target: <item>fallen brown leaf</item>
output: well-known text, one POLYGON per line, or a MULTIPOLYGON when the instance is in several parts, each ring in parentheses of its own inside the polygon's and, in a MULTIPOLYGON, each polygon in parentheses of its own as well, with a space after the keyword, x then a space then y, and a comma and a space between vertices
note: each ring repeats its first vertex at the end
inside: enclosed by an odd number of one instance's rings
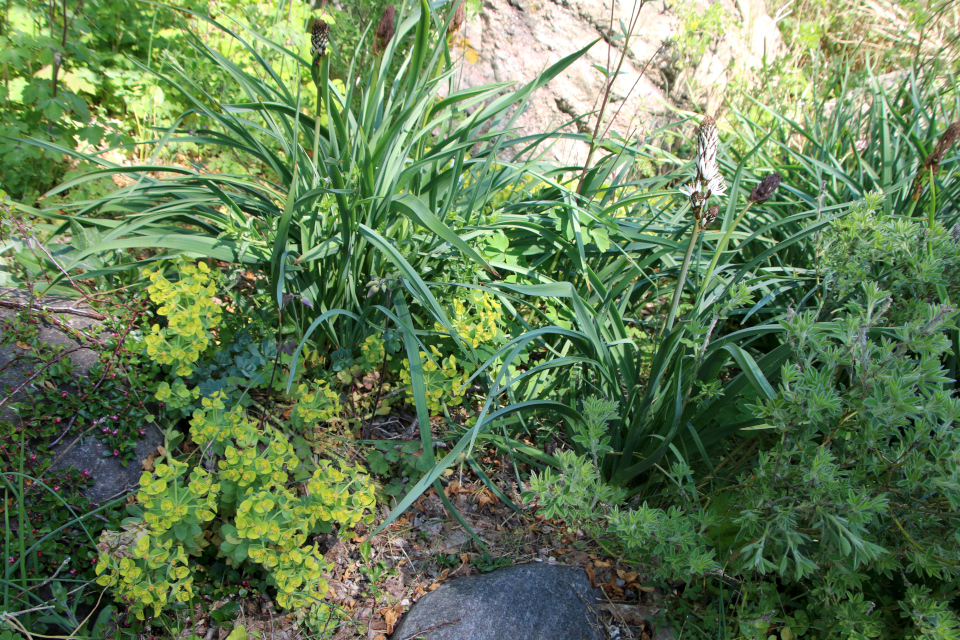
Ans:
POLYGON ((597 586, 595 571, 592 565, 586 564, 584 568, 590 580, 592 587, 596 588, 597 586))
POLYGON ((619 569, 618 568, 617 573, 618 577, 628 583, 636 581, 638 577, 638 573, 634 571, 629 572, 619 569))
POLYGON ((154 451, 144 460, 141 463, 143 471, 150 472, 154 470, 154 462, 160 455, 159 451, 154 451))
POLYGON ((392 634, 395 626, 400 617, 402 608, 400 605, 395 605, 394 607, 381 609, 379 611, 383 617, 387 627, 387 634, 392 634))
POLYGON ((456 480, 452 480, 444 489, 444 493, 448 498, 455 496, 459 493, 460 489, 460 483, 456 480))

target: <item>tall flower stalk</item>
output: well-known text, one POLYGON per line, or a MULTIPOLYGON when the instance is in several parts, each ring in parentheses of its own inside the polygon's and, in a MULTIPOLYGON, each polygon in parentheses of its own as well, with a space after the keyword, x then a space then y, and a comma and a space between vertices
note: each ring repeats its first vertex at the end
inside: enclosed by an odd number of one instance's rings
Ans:
MULTIPOLYGON (((724 252, 733 233, 738 227, 748 212, 754 204, 762 204, 770 198, 778 188, 782 180, 781 173, 776 172, 766 175, 761 182, 752 190, 747 203, 726 231, 716 249, 706 273, 703 290, 707 290, 720 257, 724 252)), ((709 222, 703 226, 704 230, 709 222)))
POLYGON ((311 69, 311 74, 317 89, 317 111, 315 119, 313 150, 313 160, 316 166, 319 166, 319 146, 321 122, 321 116, 324 104, 324 100, 328 95, 327 87, 329 76, 329 60, 326 56, 330 33, 329 26, 321 19, 316 19, 312 27, 311 42, 311 51, 313 58, 311 69))
POLYGON ((708 202, 711 196, 725 196, 726 187, 717 162, 719 142, 718 128, 715 120, 709 116, 705 116, 698 130, 698 149, 695 178, 693 182, 680 188, 680 192, 689 197, 694 218, 693 228, 683 262, 665 325, 665 333, 671 331, 675 320, 678 306, 684 287, 692 254, 701 233, 707 223, 708 202))
MULTIPOLYGON (((923 184, 926 180, 930 180, 930 201, 928 207, 928 229, 932 229, 935 223, 936 209, 936 177, 939 173, 940 165, 947 152, 960 137, 960 122, 954 122, 944 131, 933 151, 918 168, 912 187, 913 192, 911 198, 911 202, 907 217, 911 217, 922 192, 923 184)), ((932 254, 932 241, 928 239, 928 252, 932 254)))

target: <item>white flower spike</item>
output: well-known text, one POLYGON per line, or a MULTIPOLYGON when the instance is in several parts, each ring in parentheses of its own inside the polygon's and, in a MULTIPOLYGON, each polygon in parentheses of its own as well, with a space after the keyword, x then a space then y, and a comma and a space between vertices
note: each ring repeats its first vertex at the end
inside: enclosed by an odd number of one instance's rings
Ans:
POLYGON ((711 195, 722 196, 726 194, 726 187, 723 177, 720 173, 717 159, 719 142, 718 129, 716 122, 711 116, 705 116, 698 131, 698 150, 696 175, 694 181, 688 185, 680 186, 680 192, 689 197, 695 210, 699 210, 706 202, 711 195))

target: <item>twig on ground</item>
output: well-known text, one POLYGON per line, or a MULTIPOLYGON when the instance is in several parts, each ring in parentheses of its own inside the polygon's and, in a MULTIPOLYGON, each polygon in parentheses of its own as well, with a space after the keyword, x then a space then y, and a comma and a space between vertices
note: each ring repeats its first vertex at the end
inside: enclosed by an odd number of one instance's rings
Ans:
POLYGON ((90 310, 67 307, 39 307, 32 303, 25 303, 13 301, 0 300, 0 306, 23 309, 42 311, 53 313, 65 313, 87 317, 99 320, 106 320, 107 316, 101 314, 90 310))
POLYGON ((416 640, 419 636, 444 627, 453 625, 458 623, 463 619, 458 617, 458 619, 451 621, 438 624, 422 630, 415 633, 402 639, 403 640, 416 640))

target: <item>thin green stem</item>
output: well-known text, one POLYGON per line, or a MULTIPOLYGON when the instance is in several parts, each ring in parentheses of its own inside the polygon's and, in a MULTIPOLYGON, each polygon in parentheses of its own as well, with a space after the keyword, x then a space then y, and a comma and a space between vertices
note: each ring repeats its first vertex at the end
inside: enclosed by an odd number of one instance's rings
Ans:
POLYGON ((928 232, 927 236, 928 254, 932 256, 933 250, 933 245, 932 236, 935 223, 936 207, 936 188, 935 179, 932 166, 929 170, 930 172, 930 199, 928 207, 928 232))
POLYGON ((664 334, 667 334, 672 328, 681 296, 683 291, 688 270, 694 248, 700 235, 699 221, 694 220, 693 229, 684 258, 667 319, 664 328, 664 334))
POLYGON ((729 228, 726 231, 715 251, 711 262, 707 270, 701 289, 701 297, 708 290, 714 274, 714 270, 717 266, 721 255, 725 250, 733 233, 741 223, 746 214, 752 206, 754 202, 748 202, 729 228))
MULTIPOLYGON (((21 588, 26 591, 28 585, 27 574, 27 562, 25 546, 25 533, 28 529, 25 520, 25 514, 27 509, 24 488, 24 476, 23 472, 25 453, 25 433, 21 433, 21 438, 19 443, 18 478, 18 525, 19 561, 21 588)), ((28 615, 24 617, 23 623, 29 628, 32 622, 32 616, 28 615)), ((34 556, 34 566, 39 567, 36 554, 34 556)))
MULTIPOLYGON (((5 527, 3 560, 5 563, 4 567, 9 566, 7 559, 10 557, 10 509, 5 506, 13 503, 5 486, 3 496, 5 508, 4 509, 4 521, 5 527)), ((3 611, 11 611, 9 603, 9 580, 5 578, 3 590, 3 611)), ((22 503, 17 506, 22 509, 22 503)))
POLYGON ((311 71, 317 91, 317 107, 315 117, 313 148, 313 154, 312 158, 317 171, 317 175, 319 175, 319 145, 321 121, 322 109, 322 100, 321 81, 320 77, 317 73, 318 69, 318 65, 314 64, 311 71))

